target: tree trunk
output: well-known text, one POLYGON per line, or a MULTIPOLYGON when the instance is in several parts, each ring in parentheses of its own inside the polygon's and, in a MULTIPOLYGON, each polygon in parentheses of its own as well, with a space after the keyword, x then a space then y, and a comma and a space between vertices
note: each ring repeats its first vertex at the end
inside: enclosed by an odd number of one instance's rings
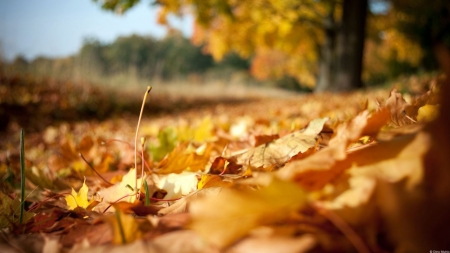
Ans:
POLYGON ((326 90, 329 90, 333 80, 334 68, 334 64, 336 32, 336 24, 334 18, 334 13, 335 7, 333 3, 330 7, 329 13, 325 19, 324 22, 325 35, 324 42, 320 49, 319 74, 317 80, 317 84, 314 92, 322 92, 326 90))
POLYGON ((362 87, 361 75, 362 69, 362 62, 364 45, 366 21, 367 14, 368 0, 344 0, 343 5, 343 15, 341 27, 338 32, 336 67, 336 74, 335 82, 330 85, 330 90, 335 91, 347 91, 356 89, 362 87))

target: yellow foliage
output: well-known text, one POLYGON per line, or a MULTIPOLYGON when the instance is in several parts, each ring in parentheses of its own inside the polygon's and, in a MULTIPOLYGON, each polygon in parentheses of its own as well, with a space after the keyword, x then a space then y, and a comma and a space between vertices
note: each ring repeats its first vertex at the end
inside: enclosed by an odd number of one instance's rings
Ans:
POLYGON ((85 179, 81 188, 80 188, 78 192, 76 192, 72 187, 72 191, 71 194, 65 197, 66 202, 69 210, 72 210, 78 207, 80 207, 85 209, 93 202, 92 198, 89 202, 88 197, 88 193, 89 189, 85 183, 85 179))

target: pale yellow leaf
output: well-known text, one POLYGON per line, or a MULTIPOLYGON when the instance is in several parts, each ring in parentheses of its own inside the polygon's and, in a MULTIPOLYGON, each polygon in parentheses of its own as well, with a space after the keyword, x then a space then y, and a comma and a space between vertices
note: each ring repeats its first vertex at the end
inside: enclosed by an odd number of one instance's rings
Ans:
POLYGON ((165 175, 159 175, 153 174, 153 179, 157 187, 166 191, 167 193, 164 199, 169 199, 178 198, 187 195, 192 192, 196 190, 198 182, 197 174, 192 172, 183 171, 182 173, 178 174, 173 173, 165 175))

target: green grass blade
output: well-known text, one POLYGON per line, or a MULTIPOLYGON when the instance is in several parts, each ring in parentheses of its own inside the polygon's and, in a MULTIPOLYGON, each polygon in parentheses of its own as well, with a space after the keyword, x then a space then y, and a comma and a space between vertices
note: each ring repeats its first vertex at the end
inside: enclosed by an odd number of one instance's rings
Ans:
POLYGON ((145 206, 149 206, 150 204, 150 199, 148 185, 146 181, 147 180, 144 180, 145 196, 145 206))
POLYGON ((20 212, 19 221, 21 225, 23 221, 24 212, 25 194, 25 171, 24 142, 24 133, 23 129, 21 129, 20 134, 20 161, 21 181, 21 199, 20 212))

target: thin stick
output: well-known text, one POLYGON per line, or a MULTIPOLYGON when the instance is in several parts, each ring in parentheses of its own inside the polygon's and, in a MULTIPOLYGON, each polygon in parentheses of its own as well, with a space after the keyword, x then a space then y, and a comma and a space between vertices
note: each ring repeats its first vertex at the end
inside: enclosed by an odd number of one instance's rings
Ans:
MULTIPOLYGON (((137 171, 137 144, 138 134, 142 117, 143 111, 147 97, 152 88, 151 86, 148 86, 144 96, 142 105, 136 129, 135 140, 135 148, 134 152, 135 158, 135 168, 137 171)), ((136 193, 138 193, 137 184, 137 175, 136 173, 135 182, 135 189, 136 193)), ((139 190, 140 192, 140 189, 139 190)))
POLYGON ((101 175, 85 158, 80 151, 79 155, 86 164, 88 164, 88 165, 97 175, 98 176, 108 185, 113 185, 113 184, 109 182, 103 177, 101 175))
POLYGON ((21 225, 23 221, 24 210, 25 194, 25 171, 24 142, 24 133, 23 129, 21 129, 20 134, 20 160, 21 180, 21 203, 19 221, 21 225))
POLYGON ((414 123, 417 123, 417 121, 413 119, 409 116, 407 115, 405 111, 403 111, 403 113, 407 119, 408 119, 414 123))

